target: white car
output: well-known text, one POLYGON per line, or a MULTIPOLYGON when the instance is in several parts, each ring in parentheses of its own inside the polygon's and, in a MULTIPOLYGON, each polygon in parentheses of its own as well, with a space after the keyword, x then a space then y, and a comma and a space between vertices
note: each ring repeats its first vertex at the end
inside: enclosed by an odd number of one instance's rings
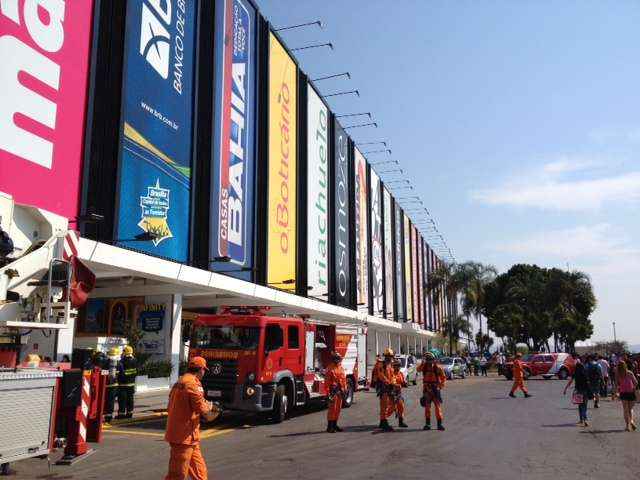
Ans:
POLYGON ((452 380, 457 377, 464 379, 467 374, 467 367, 465 362, 462 358, 458 357, 442 357, 437 360, 438 365, 442 368, 448 380, 452 380))
POLYGON ((415 385, 417 384, 417 362, 415 357, 411 355, 398 355, 396 358, 401 362, 400 370, 403 374, 406 382, 415 385))

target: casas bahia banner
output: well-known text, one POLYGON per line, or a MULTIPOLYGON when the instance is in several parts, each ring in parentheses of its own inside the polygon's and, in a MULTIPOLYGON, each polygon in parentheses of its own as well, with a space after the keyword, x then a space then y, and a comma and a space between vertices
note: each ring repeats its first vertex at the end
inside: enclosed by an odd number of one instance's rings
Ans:
POLYGON ((217 0, 215 11, 215 81, 214 125, 211 208, 211 268, 216 271, 229 271, 232 276, 252 280, 253 255, 255 175, 256 163, 255 145, 256 127, 256 11, 248 0, 217 0))

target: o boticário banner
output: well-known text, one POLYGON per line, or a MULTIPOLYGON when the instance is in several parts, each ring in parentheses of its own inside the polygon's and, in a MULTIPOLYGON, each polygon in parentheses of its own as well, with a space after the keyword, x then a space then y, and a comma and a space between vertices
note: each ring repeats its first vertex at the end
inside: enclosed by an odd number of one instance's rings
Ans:
POLYGON ((254 221, 254 181, 256 162, 254 143, 256 127, 256 12, 248 0, 217 0, 215 11, 215 49, 214 58, 216 86, 214 107, 212 184, 211 197, 210 268, 215 271, 229 271, 229 275, 248 280, 252 280, 254 221))
POLYGON ((390 192, 385 188, 383 189, 384 235, 384 245, 385 301, 386 318, 390 319, 394 318, 394 256, 393 230, 394 226, 392 213, 393 211, 392 198, 390 192))
POLYGON ((77 217, 79 209, 89 62, 93 16, 93 0, 58 2, 35 2, 23 0, 0 1, 0 191, 11 195, 16 202, 31 205, 71 219, 77 217))
POLYGON ((350 269, 351 265, 350 244, 351 246, 350 225, 351 221, 349 210, 350 189, 349 176, 350 171, 349 152, 349 138, 336 119, 334 122, 334 168, 335 172, 333 193, 334 211, 334 264, 333 268, 334 282, 334 298, 336 305, 352 308, 352 296, 350 269))
POLYGON ((296 269, 297 244, 296 240, 297 178, 297 68, 293 60, 273 33, 270 33, 269 42, 269 146, 268 169, 268 238, 267 285, 289 291, 296 291, 297 274, 296 269))
POLYGON ((383 242, 382 235, 382 210, 381 183, 379 177, 372 168, 370 174, 371 214, 371 266, 372 292, 371 292, 373 311, 374 316, 384 317, 385 313, 384 310, 383 253, 382 246, 383 242))
POLYGON ((181 262, 187 261, 189 244, 194 64, 195 54, 196 14, 195 2, 157 2, 146 0, 130 0, 127 4, 123 97, 116 224, 117 244, 181 262))
POLYGON ((398 203, 394 201, 395 210, 394 213, 394 247, 395 253, 394 257, 395 269, 395 298, 396 318, 402 322, 406 321, 406 303, 405 298, 406 288, 406 284, 404 276, 404 255, 403 224, 404 214, 398 203))
POLYGON ((356 285, 357 293, 356 298, 358 311, 365 312, 369 312, 369 268, 368 229, 367 212, 368 208, 367 197, 367 163, 363 155, 355 148, 354 163, 355 172, 354 179, 355 204, 356 268, 356 285))
POLYGON ((328 301, 328 183, 329 179, 328 146, 328 110, 312 86, 308 84, 307 126, 307 218, 308 222, 307 231, 307 270, 308 296, 328 301))
POLYGON ((404 216, 404 259, 406 294, 405 293, 406 305, 406 316, 408 322, 414 320, 413 307, 412 271, 411 258, 411 228, 410 221, 406 213, 404 216))

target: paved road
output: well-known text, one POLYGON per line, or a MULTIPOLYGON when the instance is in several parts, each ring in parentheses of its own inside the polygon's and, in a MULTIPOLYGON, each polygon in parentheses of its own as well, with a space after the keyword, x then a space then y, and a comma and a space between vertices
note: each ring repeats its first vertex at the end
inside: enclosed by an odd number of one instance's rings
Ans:
MULTIPOLYGON (((359 392, 357 404, 345 411, 341 423, 346 428, 344 434, 324 434, 326 412, 317 407, 280 425, 268 425, 232 418, 221 425, 206 431, 203 447, 212 478, 229 480, 266 479, 413 479, 436 478, 459 479, 588 479, 601 478, 616 480, 636 478, 640 471, 639 434, 623 432, 620 403, 604 402, 600 410, 590 411, 594 420, 589 428, 576 427, 577 413, 567 397, 562 396, 563 381, 530 380, 529 387, 535 397, 512 399, 505 397, 510 384, 495 377, 458 380, 448 383, 445 398, 446 432, 422 432, 423 414, 417 402, 419 387, 411 387, 407 393, 409 429, 388 433, 377 432, 377 411, 375 393, 359 392)), ((49 472, 45 461, 31 460, 14 465, 19 472, 13 479, 162 479, 166 471, 168 449, 162 438, 163 419, 112 428, 94 455, 71 467, 55 467, 49 472)))

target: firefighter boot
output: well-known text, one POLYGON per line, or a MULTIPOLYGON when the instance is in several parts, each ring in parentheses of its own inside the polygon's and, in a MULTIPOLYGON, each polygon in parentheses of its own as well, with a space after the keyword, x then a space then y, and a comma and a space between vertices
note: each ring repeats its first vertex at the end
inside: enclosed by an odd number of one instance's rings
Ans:
POLYGON ((524 394, 525 398, 529 398, 533 396, 532 395, 528 393, 526 393, 524 394))
POLYGON ((442 423, 442 421, 438 421, 437 429, 440 431, 444 431, 445 429, 442 423))
POLYGON ((431 430, 431 426, 430 422, 428 422, 424 425, 423 430, 431 430))
POLYGON ((342 428, 338 426, 337 421, 333 421, 334 425, 335 432, 343 432, 343 430, 342 428))
POLYGON ((387 420, 386 419, 382 421, 382 427, 381 427, 383 431, 388 432, 394 431, 393 427, 389 424, 387 420))
POLYGON ((404 421, 403 417, 399 417, 399 421, 398 426, 401 428, 408 428, 408 426, 404 421))
POLYGON ((327 433, 335 433, 336 431, 335 426, 335 422, 333 421, 328 421, 327 429, 327 433))

